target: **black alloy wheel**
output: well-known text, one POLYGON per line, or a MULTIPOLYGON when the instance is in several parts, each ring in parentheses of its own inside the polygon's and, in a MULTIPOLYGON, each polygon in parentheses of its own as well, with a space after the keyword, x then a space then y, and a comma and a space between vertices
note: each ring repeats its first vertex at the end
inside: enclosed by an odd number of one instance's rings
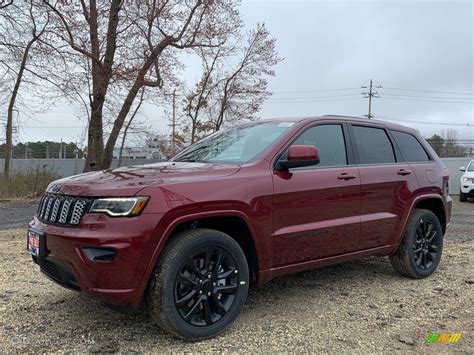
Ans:
POLYGON ((188 261, 182 266, 176 278, 175 285, 175 304, 180 314, 187 323, 196 326, 207 326, 217 322, 228 312, 235 300, 239 282, 238 271, 235 260, 222 248, 215 246, 210 246, 190 257, 188 261))
POLYGON ((408 223, 403 240, 395 253, 390 256, 390 262, 394 268, 399 274, 413 278, 425 278, 432 274, 437 268, 441 259, 443 247, 443 230, 439 218, 432 211, 423 209, 415 209, 408 223))
POLYGON ((216 336, 229 327, 237 317, 246 299, 249 285, 249 270, 245 254, 238 242, 228 235, 216 230, 200 228, 196 228, 182 231, 173 236, 164 249, 153 274, 147 291, 146 302, 147 308, 152 318, 160 328, 185 340, 201 340, 216 336))
POLYGON ((413 253, 415 260, 416 265, 421 269, 425 270, 430 268, 435 260, 436 260, 439 248, 439 237, 434 225, 434 224, 427 220, 420 219, 419 224, 416 230, 416 235, 414 239, 413 249, 413 253))

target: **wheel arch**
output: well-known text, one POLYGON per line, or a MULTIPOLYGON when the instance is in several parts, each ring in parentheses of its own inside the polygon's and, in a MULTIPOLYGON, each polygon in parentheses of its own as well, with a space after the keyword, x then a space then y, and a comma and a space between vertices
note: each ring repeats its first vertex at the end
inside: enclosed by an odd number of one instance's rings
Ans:
POLYGON ((415 204, 414 209, 424 209, 428 210, 432 212, 436 215, 440 222, 442 228, 443 234, 446 232, 446 213, 443 201, 441 197, 436 198, 432 197, 428 197, 420 200, 415 204))
POLYGON ((426 195, 421 195, 415 198, 412 203, 405 216, 403 222, 401 230, 400 228, 399 241, 397 242, 401 243, 405 234, 409 221, 415 210, 416 209, 424 209, 429 210, 435 214, 438 218, 442 227, 443 235, 446 231, 447 225, 447 212, 445 208, 445 204, 441 195, 435 194, 428 194, 426 195))
POLYGON ((176 219, 167 227, 154 251, 153 255, 150 261, 141 284, 142 295, 149 282, 150 277, 165 247, 172 239, 176 235, 181 231, 191 228, 200 228, 198 227, 213 229, 220 231, 227 234, 235 240, 241 247, 246 257, 249 268, 249 274, 251 283, 258 283, 259 259, 260 253, 258 244, 255 238, 255 233, 245 214, 240 211, 227 210, 229 211, 209 212, 198 213, 181 217, 176 219))

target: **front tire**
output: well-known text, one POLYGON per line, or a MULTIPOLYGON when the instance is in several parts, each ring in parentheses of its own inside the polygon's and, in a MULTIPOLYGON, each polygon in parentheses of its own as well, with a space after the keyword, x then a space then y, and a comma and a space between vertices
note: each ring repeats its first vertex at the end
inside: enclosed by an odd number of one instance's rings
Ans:
POLYGON ((443 234, 440 222, 436 215, 431 211, 423 209, 416 209, 409 221, 404 238, 396 253, 390 256, 390 261, 394 269, 400 274, 409 277, 418 279, 428 277, 435 271, 439 264, 441 258, 443 246, 443 234))
POLYGON ((192 229, 180 233, 173 238, 162 254, 151 280, 147 301, 148 309, 152 317, 163 330, 186 340, 200 340, 213 337, 225 330, 237 317, 246 298, 248 292, 249 276, 248 267, 244 253, 237 242, 227 235, 218 231, 207 229, 192 229))
POLYGON ((466 202, 467 200, 467 194, 466 194, 461 191, 460 192, 460 202, 466 202))

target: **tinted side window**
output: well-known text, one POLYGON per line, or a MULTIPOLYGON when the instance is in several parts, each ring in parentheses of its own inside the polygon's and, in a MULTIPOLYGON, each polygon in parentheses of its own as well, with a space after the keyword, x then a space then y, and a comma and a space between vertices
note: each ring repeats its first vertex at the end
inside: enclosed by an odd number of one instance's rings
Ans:
POLYGON ((391 131, 392 134, 400 150, 403 157, 406 162, 423 162, 431 160, 422 146, 416 138, 410 134, 402 132, 396 131, 391 131))
POLYGON ((313 145, 318 148, 320 159, 320 163, 316 166, 336 166, 347 165, 347 160, 345 143, 342 126, 332 124, 334 125, 320 125, 309 128, 299 136, 293 144, 298 145, 313 145))
POLYGON ((370 127, 358 126, 353 126, 353 129, 359 154, 360 164, 395 163, 395 158, 393 148, 389 138, 384 129, 370 127))

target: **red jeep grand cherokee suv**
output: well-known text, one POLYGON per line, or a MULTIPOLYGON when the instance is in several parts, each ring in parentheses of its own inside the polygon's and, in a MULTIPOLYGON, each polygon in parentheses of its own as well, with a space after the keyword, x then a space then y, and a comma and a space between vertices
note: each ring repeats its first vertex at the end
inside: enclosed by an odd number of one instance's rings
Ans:
POLYGON ((187 339, 200 339, 216 336, 235 320, 246 298, 249 285, 262 283, 282 275, 369 256, 389 255, 396 272, 414 278, 425 278, 435 271, 440 261, 443 245, 443 236, 450 219, 451 200, 448 194, 448 172, 432 149, 416 131, 401 126, 378 121, 345 117, 323 116, 313 118, 258 121, 215 133, 188 148, 168 162, 87 173, 55 181, 48 187, 28 231, 28 249, 44 274, 61 285, 98 298, 118 308, 137 309, 144 305, 161 328, 187 339))

